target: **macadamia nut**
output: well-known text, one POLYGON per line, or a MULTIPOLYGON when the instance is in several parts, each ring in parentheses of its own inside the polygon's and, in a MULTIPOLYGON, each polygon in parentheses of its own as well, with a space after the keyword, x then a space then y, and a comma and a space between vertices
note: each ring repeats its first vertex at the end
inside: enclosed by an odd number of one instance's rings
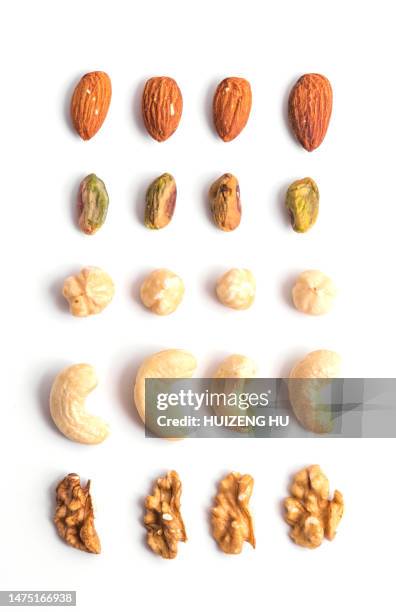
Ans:
POLYGON ((100 313, 111 301, 114 295, 114 285, 110 276, 100 268, 96 267, 88 267, 81 270, 78 275, 68 277, 64 282, 63 291, 63 296, 68 300, 71 314, 78 317, 85 317, 94 314, 100 313))
POLYGON ((184 294, 184 285, 182 279, 177 275, 171 271, 166 269, 158 269, 150 273, 143 282, 140 292, 141 299, 144 305, 154 313, 160 315, 168 315, 174 312, 180 304, 184 294))
POLYGON ((297 310, 306 314, 315 315, 319 315, 326 314, 332 308, 334 299, 336 297, 337 291, 333 281, 319 270, 308 270, 299 275, 292 290, 292 296, 294 304, 297 310))
POLYGON ((217 297, 222 304, 231 308, 241 310, 249 308, 252 304, 255 298, 256 284, 255 278, 250 270, 233 268, 224 274, 217 282, 216 289, 217 297))

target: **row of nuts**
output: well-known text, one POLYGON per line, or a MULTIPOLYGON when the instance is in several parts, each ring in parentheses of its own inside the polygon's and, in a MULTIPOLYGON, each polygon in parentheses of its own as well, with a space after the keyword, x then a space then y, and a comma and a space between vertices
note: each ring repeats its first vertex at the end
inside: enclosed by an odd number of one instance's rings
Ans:
MULTIPOLYGON (((98 267, 85 267, 77 274, 67 278, 64 283, 62 293, 68 302, 71 314, 78 317, 84 317, 102 312, 113 299, 115 290, 113 281, 107 273, 98 267)), ((141 284, 140 293, 141 300, 145 307, 157 315, 169 315, 175 311, 183 299, 185 288, 182 280, 176 273, 164 268, 152 271, 141 284)), ((292 289, 293 302, 297 310, 303 313, 313 315, 321 315, 327 313, 331 309, 337 292, 334 283, 328 276, 317 270, 308 270, 299 275, 292 289)), ((241 268, 232 268, 220 277, 217 281, 215 289, 218 300, 227 307, 238 310, 248 309, 254 302, 256 290, 256 282, 254 276, 250 270, 241 268)))
MULTIPOLYGON (((101 418, 88 413, 85 406, 86 398, 97 385, 97 380, 93 366, 86 364, 75 364, 64 369, 56 376, 51 389, 49 401, 51 417, 59 431, 70 440, 85 444, 99 444, 106 439, 110 431, 108 424, 101 418)), ((331 411, 326 411, 322 403, 319 411, 317 400, 322 388, 326 383, 326 379, 333 379, 339 377, 341 366, 341 358, 337 353, 327 350, 318 350, 308 354, 305 358, 298 362, 290 372, 288 382, 290 403, 296 418, 304 428, 318 434, 332 432, 333 422, 331 411), (303 383, 307 378, 309 382, 303 383)), ((161 438, 162 434, 152 428, 152 423, 146 423, 146 405, 145 396, 147 379, 191 378, 197 367, 197 361, 191 353, 178 349, 168 349, 151 355, 144 360, 137 371, 133 392, 135 407, 143 423, 161 438)), ((239 379, 256 378, 257 367, 254 361, 244 355, 230 355, 221 363, 213 374, 213 378, 226 378, 239 379)))
MULTIPOLYGON (((216 226, 223 231, 228 232, 235 230, 240 225, 242 213, 239 184, 237 178, 230 173, 226 173, 217 179, 209 189, 209 201, 211 213, 216 226)), ((77 204, 80 229, 87 235, 95 234, 105 222, 109 204, 109 197, 104 182, 93 173, 84 178, 80 185, 77 204)), ((319 192, 316 184, 310 177, 294 181, 289 187, 286 194, 285 205, 291 220, 292 229, 299 233, 304 233, 314 226, 318 216, 319 206, 319 192)), ((147 228, 156 230, 164 228, 171 222, 175 210, 177 194, 177 189, 174 177, 168 173, 164 173, 153 181, 147 189, 145 201, 144 223, 147 228)))
MULTIPOLYGON (((290 487, 290 496, 284 500, 284 519, 291 526, 290 537, 298 545, 311 549, 320 546, 324 539, 333 540, 343 514, 344 506, 342 494, 336 490, 333 499, 329 499, 329 482, 318 465, 312 465, 299 471, 294 477, 290 487)), ((211 529, 213 537, 222 551, 227 554, 238 554, 242 552, 244 542, 249 542, 254 549, 256 544, 253 521, 249 505, 254 483, 252 476, 232 471, 220 481, 217 494, 211 509, 211 529)), ((165 559, 174 559, 177 555, 179 542, 187 542, 185 525, 181 513, 181 501, 182 485, 177 471, 171 471, 156 480, 152 493, 145 498, 144 526, 147 532, 147 544, 154 553, 165 559)), ((54 522, 60 537, 68 544, 82 551, 99 554, 101 550, 100 540, 95 528, 94 513, 89 481, 82 487, 78 474, 70 473, 56 487, 56 507, 54 522)))
MULTIPOLYGON (((313 151, 322 143, 327 131, 332 111, 332 88, 327 78, 319 74, 312 73, 303 75, 295 84, 290 92, 288 108, 290 126, 296 138, 307 151, 313 151)), ((152 138, 160 142, 167 140, 178 128, 183 109, 183 99, 179 86, 173 78, 166 76, 152 77, 146 82, 142 97, 142 115, 145 127, 152 138)), ((104 71, 94 71, 84 75, 75 88, 71 102, 71 116, 74 127, 83 140, 89 140, 98 132, 106 118, 111 101, 112 89, 110 77, 104 71)), ((225 142, 233 141, 241 132, 248 122, 252 104, 252 95, 250 83, 246 79, 238 77, 226 77, 217 87, 214 95, 212 109, 214 126, 220 138, 225 142)))

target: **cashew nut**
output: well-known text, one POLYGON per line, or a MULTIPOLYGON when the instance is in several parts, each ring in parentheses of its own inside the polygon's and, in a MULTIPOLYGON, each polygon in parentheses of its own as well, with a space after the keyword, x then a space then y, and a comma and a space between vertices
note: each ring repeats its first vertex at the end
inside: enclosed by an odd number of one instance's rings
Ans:
POLYGON ((143 423, 146 423, 145 388, 145 382, 146 378, 191 378, 197 366, 196 359, 191 353, 178 349, 169 349, 154 354, 145 359, 138 370, 135 382, 134 391, 134 399, 136 408, 143 423))
POLYGON ((55 424, 64 435, 74 441, 87 444, 97 444, 103 441, 109 434, 109 426, 99 417, 91 415, 86 412, 84 403, 87 395, 97 386, 97 379, 93 367, 87 364, 75 364, 61 371, 54 380, 50 395, 50 412, 55 424))
POLYGON ((339 377, 341 362, 341 357, 335 352, 327 350, 318 350, 308 354, 294 366, 290 373, 288 383, 289 397, 295 416, 304 428, 318 434, 331 432, 333 427, 331 407, 321 402, 321 391, 330 383, 325 380, 339 377))
POLYGON ((326 314, 332 308, 337 292, 333 280, 318 270, 307 270, 299 275, 292 290, 292 295, 294 304, 297 310, 306 314, 315 315, 319 315, 326 314))
POLYGON ((227 357, 220 365, 212 378, 255 378, 257 373, 257 366, 255 362, 249 358, 245 356, 237 354, 234 354, 227 357))
MULTIPOLYGON (((220 365, 213 376, 214 379, 228 379, 222 382, 218 381, 213 381, 212 388, 212 393, 219 393, 219 398, 223 397, 223 394, 227 395, 231 394, 240 395, 244 393, 246 378, 255 378, 257 375, 257 366, 255 362, 248 357, 238 354, 234 354, 227 357, 220 365)), ((242 416, 247 413, 238 406, 234 405, 228 406, 226 402, 219 399, 219 402, 212 407, 217 416, 242 416)), ((247 430, 244 426, 234 426, 235 429, 242 432, 247 430)), ((246 411, 250 409, 246 404, 246 411)))

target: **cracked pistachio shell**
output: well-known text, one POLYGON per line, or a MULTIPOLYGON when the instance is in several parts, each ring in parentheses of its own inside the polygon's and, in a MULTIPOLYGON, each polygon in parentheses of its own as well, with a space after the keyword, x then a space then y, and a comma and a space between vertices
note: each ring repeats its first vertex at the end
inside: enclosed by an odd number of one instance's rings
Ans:
POLYGON ((80 184, 78 205, 79 217, 79 227, 84 233, 90 235, 95 233, 101 228, 105 221, 109 203, 109 199, 104 182, 94 174, 89 174, 80 184))
POLYGON ((218 228, 226 232, 234 230, 239 226, 241 219, 241 212, 240 191, 237 178, 231 174, 228 173, 223 175, 213 183, 210 189, 209 196, 210 204, 214 222, 218 228))
POLYGON ((152 182, 147 191, 146 196, 146 202, 144 223, 147 228, 152 229, 160 229, 166 227, 172 219, 176 203, 177 190, 175 180, 172 175, 168 173, 164 173, 152 182))
POLYGON ((289 186, 286 197, 286 207, 289 213, 293 230, 299 233, 303 233, 309 230, 315 223, 318 215, 319 205, 319 192, 316 183, 310 178, 305 178, 294 182, 289 186))

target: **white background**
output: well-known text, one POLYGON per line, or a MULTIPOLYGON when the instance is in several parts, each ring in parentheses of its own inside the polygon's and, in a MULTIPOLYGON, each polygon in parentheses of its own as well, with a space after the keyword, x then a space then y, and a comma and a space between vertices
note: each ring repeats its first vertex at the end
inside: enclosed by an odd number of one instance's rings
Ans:
POLYGON ((132 402, 133 376, 142 358, 160 349, 178 347, 192 351, 199 361, 198 375, 208 375, 227 354, 238 352, 258 360, 261 376, 285 376, 296 359, 317 348, 335 349, 342 355, 344 376, 394 376, 395 243, 395 50, 392 2, 245 1, 179 2, 24 1, 10 0, 1 7, 1 196, 3 397, 0 433, 1 467, 0 588, 5 589, 77 589, 79 610, 135 609, 198 610, 205 608, 323 611, 341 608, 393 610, 395 537, 392 518, 395 502, 393 440, 188 440, 176 443, 146 439, 132 402), (302 466, 318 462, 346 499, 346 512, 335 541, 311 552, 292 545, 279 508, 291 475, 302 466), (56 431, 48 416, 48 394, 54 376, 63 366, 84 361, 95 365, 100 383, 87 405, 111 423, 112 436, 99 447, 85 447, 69 441, 56 431), (246 545, 242 555, 233 558, 218 551, 209 533, 208 512, 218 479, 231 470, 252 473, 256 482, 252 503, 256 524, 257 550, 246 545), (189 538, 174 562, 161 560, 145 548, 141 504, 154 479, 169 469, 178 469, 183 482, 183 511, 189 538), (56 482, 71 470, 93 481, 103 553, 98 556, 84 554, 63 544, 51 523, 56 482), (325 73, 334 87, 334 111, 327 137, 318 151, 308 154, 292 139, 284 116, 290 87, 303 72, 325 73), (165 74, 175 77, 184 95, 184 112, 178 131, 166 144, 155 143, 143 130, 139 111, 142 86, 148 77, 165 74), (72 90, 85 71, 106 70, 112 78, 113 98, 105 125, 93 140, 84 143, 70 128, 68 111, 72 90), (64 277, 89 264, 103 267, 116 281, 116 298, 101 315, 80 321, 70 316, 60 292, 64 277), (228 75, 244 76, 252 83, 253 107, 248 126, 236 141, 224 144, 211 127, 210 110, 215 84, 228 75), (316 267, 331 275, 341 291, 335 310, 324 318, 308 318, 290 306, 290 286, 297 272, 316 267), (143 276, 155 267, 169 267, 184 278, 187 294, 177 313, 162 319, 144 310, 136 297, 143 276), (95 237, 84 236, 75 225, 75 198, 80 179, 93 171, 106 182, 111 200, 107 223, 95 237), (239 177, 243 208, 243 224, 232 234, 221 233, 210 221, 206 194, 212 181, 228 170, 239 177), (294 234, 282 209, 285 190, 292 180, 312 175, 322 194, 317 226, 305 235, 294 234), (166 170, 176 177, 178 188, 177 212, 167 229, 152 233, 141 224, 147 183, 166 170), (257 300, 248 312, 229 311, 215 301, 212 287, 218 275, 233 266, 252 268, 258 283, 257 300))

